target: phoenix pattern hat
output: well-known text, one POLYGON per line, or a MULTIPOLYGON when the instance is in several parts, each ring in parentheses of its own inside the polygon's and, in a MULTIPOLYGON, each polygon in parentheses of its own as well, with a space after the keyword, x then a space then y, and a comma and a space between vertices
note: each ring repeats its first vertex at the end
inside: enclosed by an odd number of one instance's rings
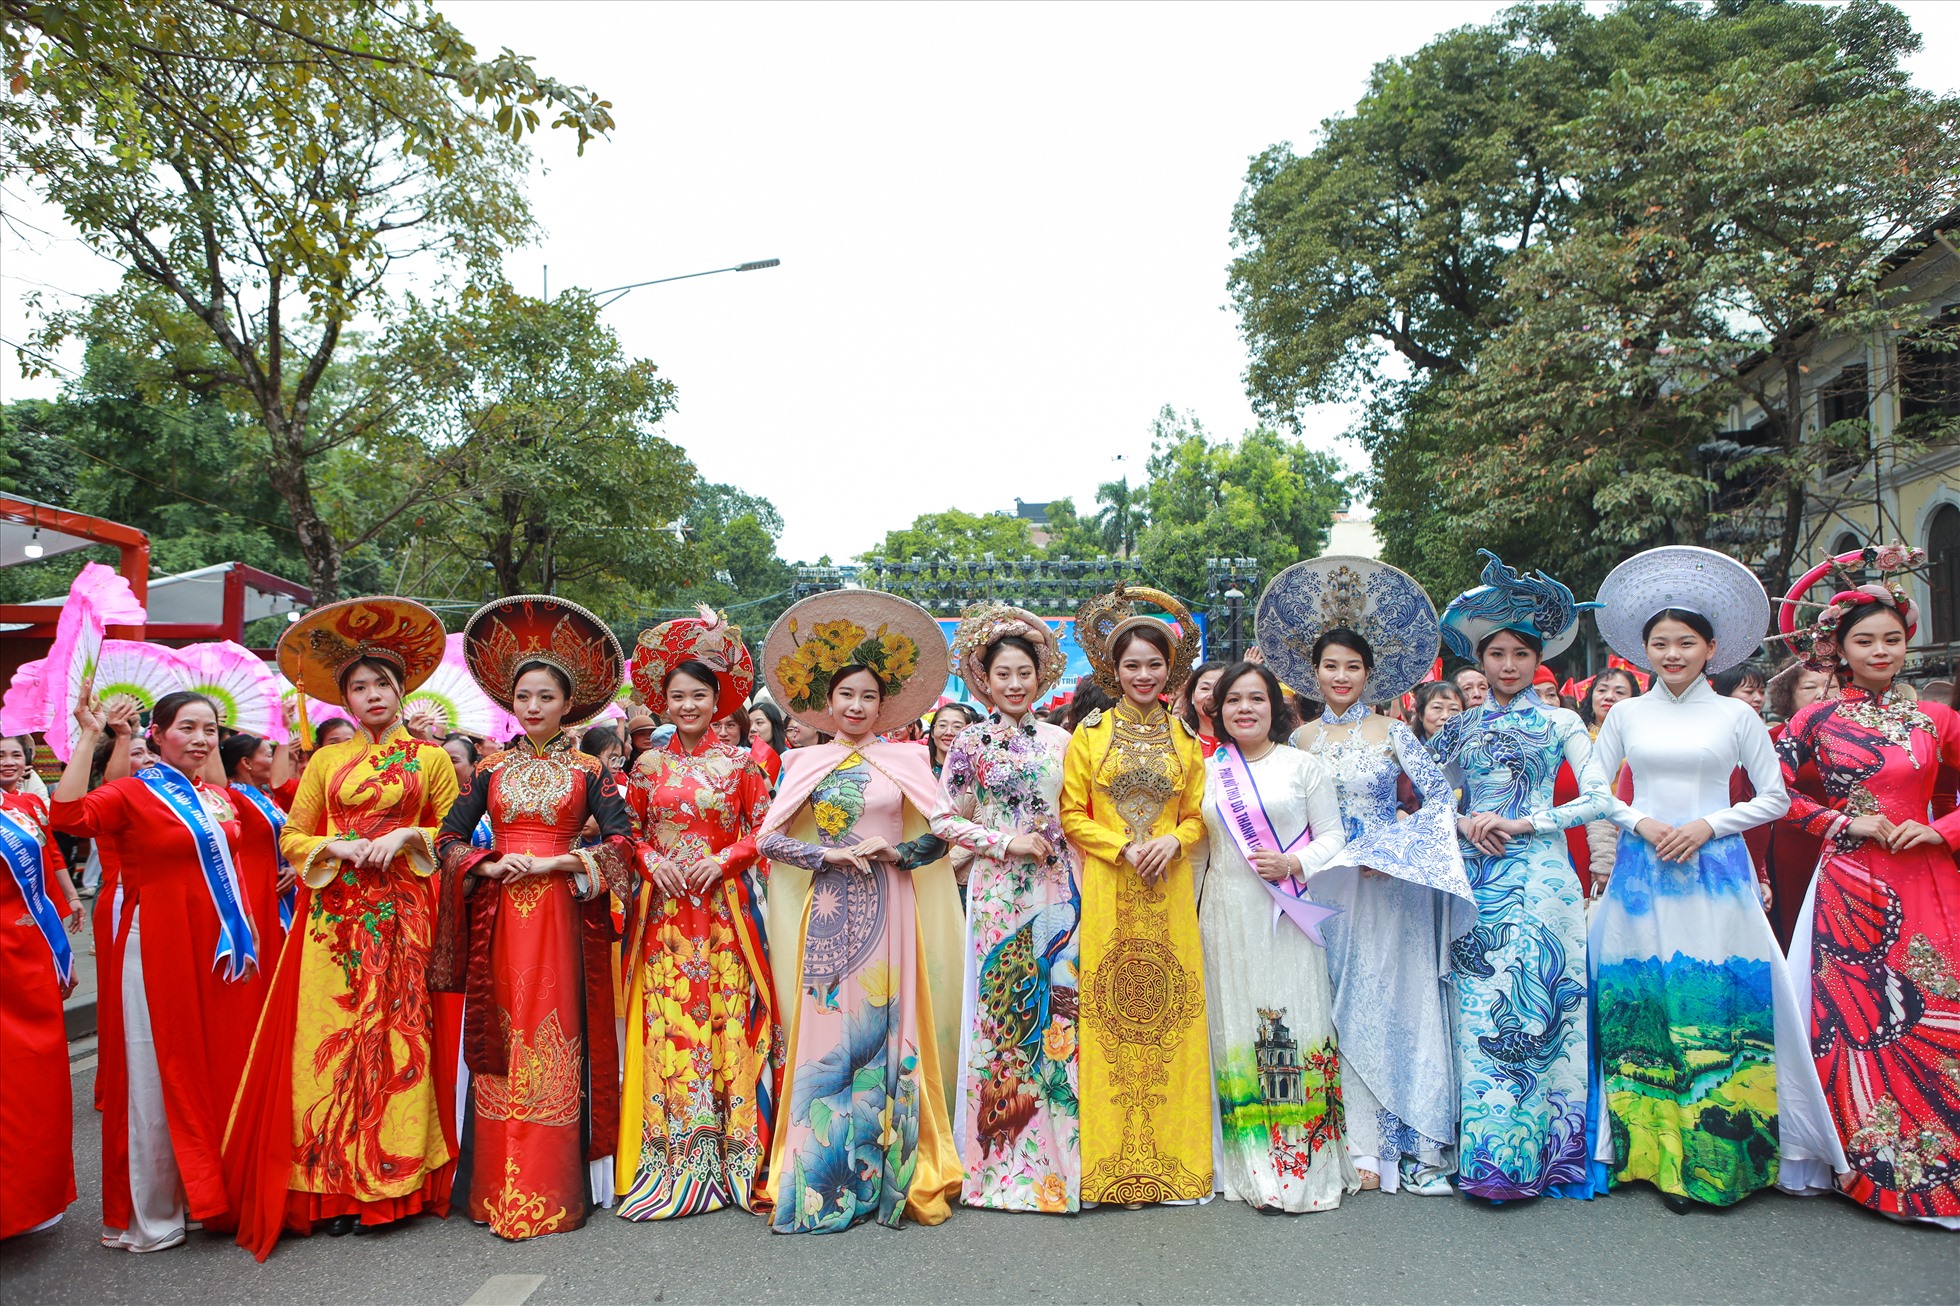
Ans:
POLYGON ((535 661, 557 669, 572 683, 564 720, 568 725, 585 721, 610 705, 622 681, 624 656, 617 638, 599 618, 579 605, 554 596, 524 595, 495 600, 474 613, 463 630, 465 658, 473 677, 488 696, 506 711, 511 711, 518 669, 535 661))
POLYGON ((430 609, 412 600, 388 595, 339 601, 311 610, 284 632, 277 647, 277 660, 281 673, 306 697, 345 707, 341 681, 348 667, 364 658, 374 658, 393 668, 401 678, 404 697, 422 685, 441 664, 445 649, 445 632, 440 618, 430 609))

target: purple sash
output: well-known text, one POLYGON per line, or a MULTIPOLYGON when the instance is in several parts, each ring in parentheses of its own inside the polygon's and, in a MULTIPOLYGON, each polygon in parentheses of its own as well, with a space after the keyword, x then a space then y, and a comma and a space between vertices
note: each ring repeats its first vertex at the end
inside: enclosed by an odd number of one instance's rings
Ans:
MULTIPOLYGON (((1254 866, 1254 851, 1289 853, 1313 836, 1309 827, 1292 841, 1282 843, 1267 814, 1253 772, 1234 740, 1223 740, 1214 756, 1220 812, 1237 848, 1248 866, 1254 866)), ((1260 878, 1273 900, 1273 929, 1283 915, 1318 945, 1326 946, 1318 925, 1340 909, 1322 906, 1305 897, 1306 881, 1295 875, 1276 883, 1260 878)))

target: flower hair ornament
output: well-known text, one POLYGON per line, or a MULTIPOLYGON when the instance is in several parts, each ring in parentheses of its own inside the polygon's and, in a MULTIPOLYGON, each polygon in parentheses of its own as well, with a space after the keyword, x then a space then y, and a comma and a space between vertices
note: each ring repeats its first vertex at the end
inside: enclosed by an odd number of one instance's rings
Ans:
POLYGON ((1778 632, 1771 641, 1787 643, 1811 671, 1838 671, 1842 664, 1837 635, 1843 619, 1860 606, 1877 603, 1894 609, 1905 625, 1908 640, 1917 632, 1919 610, 1898 578, 1926 566, 1926 550, 1896 542, 1882 546, 1870 545, 1829 558, 1797 579, 1779 605, 1778 632), (1799 625, 1802 608, 1818 606, 1802 596, 1814 586, 1834 574, 1843 587, 1817 611, 1809 625, 1799 625), (1878 581, 1859 582, 1853 570, 1879 573, 1878 581))
POLYGON ((1054 631, 1039 617, 1024 609, 996 601, 985 601, 965 608, 950 649, 952 674, 963 678, 973 699, 990 710, 994 707, 986 685, 986 674, 983 662, 989 649, 1002 638, 1016 636, 1026 640, 1035 651, 1037 666, 1037 686, 1030 703, 1039 703, 1052 693, 1065 670, 1065 659, 1054 631))

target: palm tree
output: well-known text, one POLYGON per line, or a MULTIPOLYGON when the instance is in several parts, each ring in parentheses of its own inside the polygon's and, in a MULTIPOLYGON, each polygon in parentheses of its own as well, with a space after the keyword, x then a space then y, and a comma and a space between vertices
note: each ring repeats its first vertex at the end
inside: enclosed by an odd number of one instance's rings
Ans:
POLYGON ((1140 491, 1131 490, 1126 477, 1122 480, 1100 484, 1096 493, 1096 501, 1104 507, 1094 516, 1105 547, 1118 553, 1119 557, 1127 559, 1135 547, 1137 536, 1141 528, 1143 514, 1140 491))

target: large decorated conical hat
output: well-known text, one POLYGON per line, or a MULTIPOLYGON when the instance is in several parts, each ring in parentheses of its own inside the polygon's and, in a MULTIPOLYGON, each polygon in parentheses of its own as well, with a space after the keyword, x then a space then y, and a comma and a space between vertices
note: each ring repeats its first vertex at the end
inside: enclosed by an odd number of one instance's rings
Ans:
POLYGON ((1601 585, 1595 619, 1601 635, 1613 651, 1645 671, 1654 671, 1645 652, 1644 626, 1655 614, 1668 609, 1692 611, 1706 618, 1714 630, 1716 652, 1705 669, 1709 675, 1732 668, 1755 656, 1769 630, 1772 605, 1759 579, 1742 563, 1726 555, 1698 546, 1666 546, 1647 550, 1619 564, 1601 585))
POLYGON ((1375 660, 1361 697, 1370 704, 1392 701, 1421 682, 1432 668, 1439 643, 1439 618, 1423 587, 1406 573, 1376 560, 1355 556, 1333 555, 1294 563, 1269 581, 1257 605, 1258 643, 1267 664, 1284 684, 1316 700, 1321 697, 1312 655, 1313 646, 1326 631, 1342 626, 1355 631, 1369 643, 1375 660))
POLYGON ((949 676, 949 655, 946 639, 930 613, 918 604, 889 593, 862 589, 841 589, 812 595, 791 606, 773 625, 763 647, 764 674, 773 697, 782 708, 816 730, 836 732, 828 707, 830 688, 840 671, 859 666, 870 669, 882 683, 883 699, 875 729, 881 734, 917 720, 935 704, 949 676))
POLYGON ((278 643, 277 660, 281 673, 306 697, 345 707, 340 680, 347 666, 362 658, 374 658, 394 668, 401 677, 404 696, 420 686, 442 662, 445 634, 440 618, 430 609, 410 599, 390 595, 343 600, 314 609, 286 629, 278 643))
POLYGON ((1124 697, 1111 654, 1118 637, 1130 629, 1150 622, 1165 628, 1171 639, 1173 654, 1164 689, 1172 694, 1182 685, 1200 656, 1201 638, 1197 624, 1183 602, 1162 590, 1128 585, 1120 580, 1113 591, 1090 598, 1077 610, 1075 638, 1089 660, 1096 683, 1116 700, 1124 697), (1169 619, 1136 612, 1137 602, 1147 602, 1165 610, 1169 619))
POLYGON ((556 596, 522 595, 495 600, 474 613, 463 630, 465 658, 473 678, 494 703, 511 712, 519 668, 536 661, 560 670, 572 685, 563 721, 568 725, 585 721, 610 704, 623 679, 624 654, 616 638, 601 620, 583 607, 556 596))

